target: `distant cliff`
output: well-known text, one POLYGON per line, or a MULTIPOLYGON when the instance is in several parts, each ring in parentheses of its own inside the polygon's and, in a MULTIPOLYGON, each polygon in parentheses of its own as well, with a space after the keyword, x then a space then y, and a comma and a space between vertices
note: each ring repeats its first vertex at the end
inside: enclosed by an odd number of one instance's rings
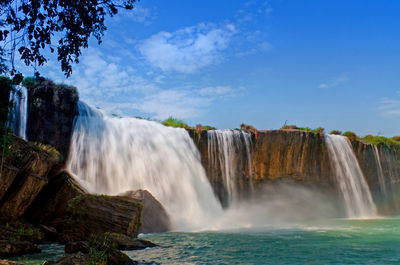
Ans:
POLYGON ((387 213, 400 212, 400 187, 400 152, 388 148, 388 147, 381 145, 375 146, 371 144, 360 141, 352 141, 352 145, 362 170, 367 181, 375 201, 378 205, 381 212, 387 214, 387 213))
MULTIPOLYGON (((334 192, 338 191, 330 156, 323 134, 300 130, 290 129, 282 130, 257 131, 252 138, 252 164, 250 169, 244 162, 246 154, 242 152, 235 152, 234 159, 236 168, 240 173, 240 177, 236 178, 237 186, 243 198, 252 189, 256 189, 266 184, 283 183, 296 183, 334 192)), ((400 209, 400 203, 395 195, 400 189, 400 154, 383 146, 379 146, 375 149, 374 145, 357 140, 352 140, 352 146, 378 207, 385 201, 386 205, 379 210, 386 212, 400 209), (383 178, 388 192, 382 195, 382 184, 379 178, 383 178), (376 154, 377 149, 382 169, 380 174, 376 154)), ((188 130, 200 152, 201 160, 216 194, 224 204, 227 192, 222 184, 221 170, 218 166, 214 169, 210 162, 208 146, 209 139, 206 131, 198 132, 194 130, 188 130)))

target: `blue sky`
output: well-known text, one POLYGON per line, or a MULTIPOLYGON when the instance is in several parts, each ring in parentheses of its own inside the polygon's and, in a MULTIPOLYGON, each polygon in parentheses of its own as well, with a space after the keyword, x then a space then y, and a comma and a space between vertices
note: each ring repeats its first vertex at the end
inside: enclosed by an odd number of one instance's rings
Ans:
POLYGON ((361 135, 378 134, 389 136, 400 135, 400 24, 400 1, 374 0, 311 0, 227 1, 141 0, 132 12, 123 12, 106 21, 107 29, 102 45, 98 46, 95 41, 85 50, 80 63, 74 66, 72 76, 68 81, 63 77, 58 63, 54 58, 41 70, 43 75, 60 82, 67 82, 78 87, 82 100, 117 114, 162 119, 172 116, 183 119, 192 125, 200 123, 222 128, 236 128, 242 123, 252 124, 259 129, 280 128, 285 122, 299 126, 322 127, 327 129, 352 130, 361 135))

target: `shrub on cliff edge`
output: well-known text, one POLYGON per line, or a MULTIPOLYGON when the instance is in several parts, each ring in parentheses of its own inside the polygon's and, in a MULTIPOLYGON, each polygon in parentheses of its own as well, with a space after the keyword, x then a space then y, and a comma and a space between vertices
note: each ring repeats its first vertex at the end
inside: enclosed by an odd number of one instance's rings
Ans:
POLYGON ((189 128, 189 127, 184 121, 171 117, 169 117, 169 118, 163 121, 162 122, 163 125, 176 128, 189 128))
POLYGON ((336 135, 340 135, 343 133, 341 131, 337 130, 331 130, 333 131, 329 132, 329 134, 336 135))
POLYGON ((357 139, 357 137, 356 133, 355 133, 351 131, 347 131, 342 134, 342 135, 348 137, 349 139, 349 140, 353 141, 357 139))
POLYGON ((391 150, 400 151, 400 142, 395 139, 399 139, 395 137, 389 138, 390 137, 379 136, 367 135, 359 139, 372 144, 373 144, 377 146, 382 146, 387 148, 391 150))
POLYGON ((316 134, 321 133, 323 134, 325 128, 319 127, 315 129, 311 129, 310 127, 298 127, 295 125, 285 125, 281 127, 281 130, 288 130, 290 129, 312 132, 316 134))

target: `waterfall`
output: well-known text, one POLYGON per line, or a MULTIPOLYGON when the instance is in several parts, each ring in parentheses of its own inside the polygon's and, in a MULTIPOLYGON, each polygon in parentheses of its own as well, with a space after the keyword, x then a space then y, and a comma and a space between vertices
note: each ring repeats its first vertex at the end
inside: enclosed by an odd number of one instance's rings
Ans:
POLYGON ((252 186, 251 179, 252 175, 252 138, 251 133, 240 130, 208 130, 208 154, 210 170, 209 171, 209 175, 218 172, 220 176, 215 176, 215 179, 222 179, 223 190, 226 194, 225 198, 222 198, 224 206, 226 206, 233 202, 237 201, 239 196, 239 190, 238 183, 243 182, 245 177, 243 172, 247 169, 250 189, 252 186))
POLYGON ((122 118, 109 116, 90 107, 82 102, 78 102, 80 116, 77 117, 71 142, 70 153, 67 163, 67 167, 89 191, 104 194, 116 195, 129 190, 147 189, 163 204, 170 216, 175 229, 184 230, 189 230, 201 228, 211 220, 222 214, 222 208, 213 193, 212 189, 200 160, 200 155, 192 140, 185 129, 167 127, 156 122, 132 118, 122 118))
POLYGON ((387 189, 384 175, 383 170, 380 153, 379 150, 376 145, 373 145, 373 152, 377 167, 378 178, 382 195, 386 196, 387 194, 387 189))
POLYGON ((396 158, 396 154, 392 151, 385 148, 382 148, 379 153, 382 165, 383 175, 385 179, 386 189, 385 200, 389 205, 389 212, 395 212, 400 210, 400 200, 398 199, 400 178, 400 173, 398 169, 396 158))
POLYGON ((372 196, 367 183, 358 163, 350 142, 345 136, 335 135, 326 135, 326 141, 331 157, 335 171, 335 176, 345 203, 348 218, 359 218, 376 216, 376 207, 373 201, 372 196))
POLYGON ((8 124, 8 126, 12 131, 15 135, 26 140, 27 139, 26 134, 28 104, 27 89, 22 86, 16 86, 15 89, 11 91, 10 96, 10 102, 12 102, 11 118, 8 124))

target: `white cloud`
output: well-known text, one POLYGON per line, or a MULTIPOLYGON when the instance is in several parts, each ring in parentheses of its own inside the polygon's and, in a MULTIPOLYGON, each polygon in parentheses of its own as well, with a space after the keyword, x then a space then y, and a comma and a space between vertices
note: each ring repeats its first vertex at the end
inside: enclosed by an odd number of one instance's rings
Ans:
MULTIPOLYGON (((400 100, 390 99, 386 98, 381 100, 379 109, 382 115, 387 116, 400 116, 400 100)), ((399 93, 398 91, 397 93, 399 93)))
POLYGON ((153 95, 147 96, 139 103, 134 106, 142 112, 153 114, 158 119, 163 119, 167 118, 171 116, 183 119, 187 118, 196 117, 200 115, 201 111, 205 107, 210 103, 210 99, 203 97, 198 97, 190 91, 180 90, 165 90, 153 95))
POLYGON ((222 95, 230 94, 234 91, 233 90, 230 86, 218 86, 214 87, 207 87, 203 88, 198 91, 199 94, 205 96, 212 96, 217 95, 215 96, 222 95))
POLYGON ((156 16, 155 11, 148 8, 140 7, 142 6, 135 5, 133 9, 134 10, 128 10, 122 9, 120 10, 118 15, 114 17, 114 21, 118 23, 127 18, 130 21, 143 24, 149 24, 155 20, 156 16))
POLYGON ((326 83, 319 84, 318 87, 319 88, 324 88, 324 89, 336 87, 340 85, 349 80, 350 79, 346 76, 348 75, 342 75, 326 83))
POLYGON ((237 22, 241 24, 242 23, 254 22, 259 16, 264 17, 268 17, 272 14, 274 9, 272 7, 270 3, 270 1, 257 1, 251 0, 253 1, 249 1, 245 2, 242 8, 238 10, 236 14, 237 22))
POLYGON ((154 114, 156 119, 164 119, 171 116, 183 119, 197 117, 203 113, 212 102, 219 100, 223 100, 231 98, 238 94, 238 92, 243 91, 244 88, 235 89, 229 86, 216 86, 214 87, 206 87, 198 90, 180 89, 176 89, 164 90, 145 97, 140 103, 135 104, 135 108, 136 108, 143 112, 154 114))
POLYGON ((132 20, 133 20, 140 23, 144 23, 149 21, 152 20, 152 15, 150 11, 150 9, 136 6, 132 11, 132 17, 131 15, 132 20))
POLYGON ((236 96, 239 91, 243 88, 235 89, 230 86, 214 86, 212 87, 205 87, 198 90, 197 93, 201 96, 215 98, 219 98, 223 99, 230 98, 236 96))
POLYGON ((78 87, 81 97, 89 103, 94 103, 103 99, 115 98, 122 95, 122 93, 151 93, 160 89, 157 84, 157 81, 159 81, 160 77, 154 77, 156 81, 153 82, 152 77, 144 78, 139 75, 135 69, 129 66, 122 67, 119 63, 114 60, 111 60, 97 49, 89 48, 81 60, 81 64, 77 65, 71 78, 66 81, 67 83, 78 87))
POLYGON ((153 66, 159 68, 164 71, 174 71, 184 73, 192 73, 206 66, 217 62, 220 56, 221 51, 226 49, 231 38, 236 32, 235 26, 231 23, 219 28, 213 26, 202 24, 192 27, 187 27, 171 33, 164 31, 158 33, 143 41, 139 46, 139 50, 149 63, 153 66))
POLYGON ((212 103, 221 100, 226 100, 236 96, 244 90, 244 87, 235 88, 231 86, 209 86, 201 88, 194 88, 192 84, 177 88, 170 88, 171 83, 166 85, 165 76, 153 71, 149 71, 142 73, 131 67, 124 67, 112 60, 96 49, 90 48, 82 58, 81 62, 76 68, 71 78, 66 82, 79 88, 81 99, 93 106, 99 107, 107 112, 117 114, 122 116, 133 113, 141 112, 143 116, 147 114, 156 119, 164 119, 170 116, 185 119, 197 117, 206 111, 212 103))

